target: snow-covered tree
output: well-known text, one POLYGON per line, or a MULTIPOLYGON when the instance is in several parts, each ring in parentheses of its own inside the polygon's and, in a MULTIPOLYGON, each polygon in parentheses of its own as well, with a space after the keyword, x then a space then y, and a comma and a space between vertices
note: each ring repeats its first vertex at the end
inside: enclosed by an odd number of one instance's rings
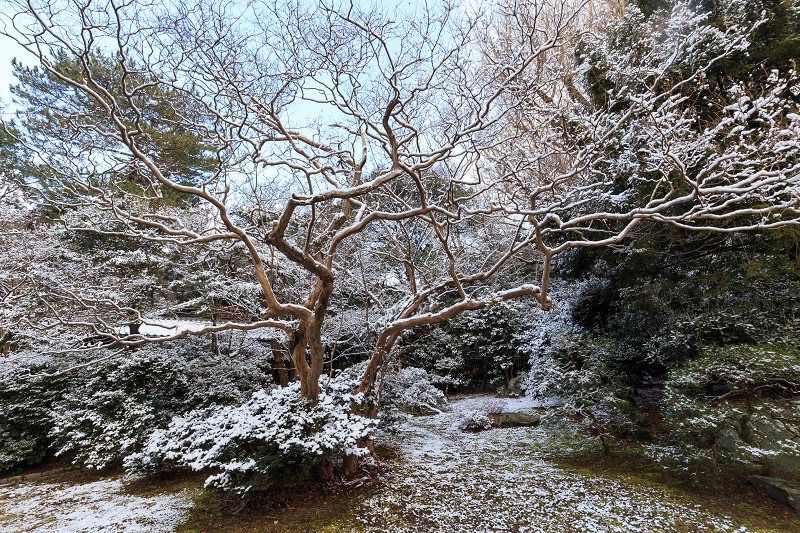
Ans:
MULTIPOLYGON (((581 35, 580 14, 591 2, 559 0, 498 1, 474 12, 442 3, 422 9, 365 10, 351 3, 248 2, 246 6, 201 0, 182 4, 91 0, 79 5, 13 0, 3 17, 5 33, 39 59, 42 70, 93 103, 98 112, 88 115, 64 97, 53 110, 69 134, 37 136, 34 149, 63 195, 49 199, 58 206, 83 209, 67 227, 167 246, 242 247, 250 264, 241 279, 258 287, 260 307, 247 318, 178 333, 173 337, 235 329, 275 328, 287 331, 303 397, 318 398, 324 358, 322 329, 338 279, 359 290, 375 311, 376 342, 357 392, 370 393, 399 336, 409 328, 436 323, 513 298, 532 297, 547 309, 551 258, 568 249, 616 245, 654 221, 688 229, 722 232, 774 228, 797 223, 800 176, 800 115, 791 93, 797 74, 794 70, 770 73, 758 95, 732 84, 713 121, 701 120, 693 99, 714 68, 732 54, 745 53, 762 20, 732 17, 726 26, 706 25, 707 13, 681 1, 660 17, 647 19, 632 7, 618 24, 636 27, 636 46, 615 46, 615 35, 581 35), (192 185, 181 182, 164 166, 150 118, 166 105, 170 110, 167 128, 180 128, 201 139, 217 159, 192 185), (491 285, 514 259, 533 247, 541 260, 541 287, 527 282, 491 285), (208 222, 201 226, 190 224, 182 213, 154 208, 166 190, 190 197, 208 222), (268 265, 276 255, 305 274, 306 293, 285 290, 268 265), (140 186, 131 191, 102 178, 122 173, 133 161, 139 167, 140 186), (579 83, 599 60, 606 66, 601 98, 579 83), (96 76, 91 64, 97 56, 114 57, 113 80, 96 76), (580 42, 591 44, 572 64, 556 52, 580 42), (506 29, 505 46, 485 47, 500 26, 506 29), (392 269, 365 266, 381 257, 392 269), (74 69, 56 67, 62 56, 74 69)), ((163 340, 119 330, 120 319, 108 318, 98 307, 120 305, 76 286, 74 303, 97 312, 92 320, 58 312, 37 322, 37 331, 90 325, 127 347, 163 340)), ((375 407, 360 407, 375 416, 375 407)))

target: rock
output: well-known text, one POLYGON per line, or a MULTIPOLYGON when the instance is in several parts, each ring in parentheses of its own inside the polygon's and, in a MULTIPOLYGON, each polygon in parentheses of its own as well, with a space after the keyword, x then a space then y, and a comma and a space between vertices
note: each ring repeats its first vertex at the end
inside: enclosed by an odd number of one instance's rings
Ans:
POLYGON ((747 444, 742 438, 736 427, 727 422, 717 433, 716 445, 720 451, 725 452, 733 459, 744 464, 758 465, 762 463, 762 454, 755 455, 754 451, 759 450, 747 444))
POLYGON ((746 434, 745 440, 750 444, 766 452, 762 460, 763 464, 771 471, 786 473, 791 476, 800 475, 800 436, 793 428, 778 420, 761 415, 754 415, 747 422, 745 426, 746 434))
POLYGON ((780 449, 781 444, 785 441, 794 440, 800 438, 797 432, 782 422, 762 415, 754 415, 746 422, 746 428, 750 435, 749 441, 762 448, 769 449, 780 449))
POLYGON ((764 461, 770 470, 776 473, 787 474, 795 476, 800 474, 800 456, 789 453, 778 453, 775 457, 771 457, 764 461))
POLYGON ((512 413, 508 413, 490 414, 488 415, 493 427, 511 427, 532 426, 537 425, 540 421, 539 415, 517 412, 512 413))
POLYGON ((762 476, 751 476, 750 482, 757 490, 781 503, 794 509, 800 512, 800 483, 787 481, 781 479, 762 476))
POLYGON ((725 425, 718 433, 717 440, 717 444, 719 448, 733 454, 737 454, 746 447, 746 443, 741 438, 736 430, 731 425, 725 425))
POLYGON ((498 397, 505 398, 516 398, 522 396, 523 392, 520 386, 520 380, 518 377, 514 377, 507 386, 503 386, 497 389, 496 393, 498 397))
POLYGON ((800 476, 800 436, 794 428, 784 422, 758 413, 742 420, 727 420, 717 432, 716 444, 718 449, 735 461, 761 467, 762 473, 792 478, 800 476))

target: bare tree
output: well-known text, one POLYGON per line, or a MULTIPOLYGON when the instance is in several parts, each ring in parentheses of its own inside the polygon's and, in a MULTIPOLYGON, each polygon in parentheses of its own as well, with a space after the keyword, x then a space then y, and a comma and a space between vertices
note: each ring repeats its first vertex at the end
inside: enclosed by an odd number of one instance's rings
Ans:
MULTIPOLYGON (((360 291, 374 305, 377 340, 358 392, 370 393, 401 332, 434 323, 511 298, 530 296, 547 309, 551 258, 569 248, 618 244, 645 221, 657 221, 687 228, 729 232, 797 224, 799 170, 795 162, 800 117, 780 109, 786 80, 776 76, 764 97, 739 99, 740 109, 723 109, 724 120, 698 129, 682 91, 732 50, 745 48, 750 27, 738 26, 719 36, 724 47, 695 61, 693 75, 679 79, 670 74, 677 61, 705 31, 685 5, 686 27, 644 50, 611 58, 619 84, 608 90, 610 104, 596 109, 581 85, 583 65, 564 59, 573 52, 579 17, 589 1, 553 0, 496 3, 474 14, 442 2, 423 10, 365 11, 353 3, 320 3, 310 7, 290 2, 155 4, 92 0, 79 4, 13 0, 16 12, 4 16, 4 33, 39 58, 41 67, 101 110, 89 117, 70 106, 70 99, 54 99, 51 111, 70 135, 37 138, 30 147, 46 165, 60 195, 48 198, 69 228, 177 246, 244 247, 250 262, 250 279, 259 286, 262 308, 251 317, 161 339, 121 332, 112 319, 91 325, 125 346, 232 329, 278 328, 287 332, 304 397, 318 396, 325 352, 320 332, 338 279, 360 291), (182 129, 200 137, 217 163, 194 185, 181 184, 161 163, 152 138, 164 130, 182 129), (543 260, 541 285, 491 286, 492 279, 519 254, 534 248, 543 260), (637 194, 614 191, 633 138, 639 142, 636 165, 647 170, 637 194), (308 285, 302 297, 276 283, 271 266, 275 256, 304 270, 308 285), (179 210, 157 207, 166 190, 193 198, 206 223, 189 223, 179 210), (113 53, 118 65, 110 79, 100 79, 91 67, 95 55, 113 53), (773 119, 748 139, 735 124, 764 115, 773 119), (120 187, 118 179, 132 163, 138 167, 138 187, 120 187), (60 53, 76 59, 83 68, 65 73, 53 60, 60 53), (167 120, 152 112, 169 94, 178 95, 167 120), (509 30, 503 40, 484 46, 500 23, 509 30), (385 263, 368 275, 369 264, 385 263)), ((51 316, 29 326, 44 334, 66 326, 87 327, 46 300, 51 316)), ((68 296, 72 304, 96 310, 100 303, 146 318, 138 310, 75 290, 68 296)), ((378 407, 359 406, 374 417, 378 407)))

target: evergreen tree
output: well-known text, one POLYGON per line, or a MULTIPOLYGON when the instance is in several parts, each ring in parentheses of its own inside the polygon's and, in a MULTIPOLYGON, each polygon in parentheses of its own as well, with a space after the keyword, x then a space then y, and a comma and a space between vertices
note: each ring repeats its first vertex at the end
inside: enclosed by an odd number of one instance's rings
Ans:
MULTIPOLYGON (((175 205, 187 202, 190 198, 160 185, 143 165, 133 155, 119 152, 113 136, 114 127, 107 109, 85 91, 76 88, 64 80, 69 78, 81 80, 93 91, 103 94, 107 91, 122 115, 128 118, 138 147, 152 159, 167 178, 182 185, 198 185, 216 166, 216 156, 196 132, 190 132, 183 125, 187 117, 197 116, 190 99, 180 92, 155 82, 150 74, 145 73, 119 55, 113 56, 95 52, 87 58, 71 57, 61 50, 51 59, 54 69, 60 76, 37 67, 27 67, 16 61, 12 62, 14 74, 20 82, 10 88, 22 110, 19 114, 22 128, 36 145, 63 148, 63 140, 79 137, 84 150, 74 155, 85 160, 87 179, 97 186, 111 185, 126 191, 142 194, 146 198, 164 198, 163 203, 175 205), (95 163, 87 154, 100 149, 108 149, 119 160, 113 165, 106 165, 106 171, 94 171, 95 163)), ((43 189, 51 194, 67 194, 50 180, 48 169, 29 163, 28 173, 37 176, 43 189)))
MULTIPOLYGON (((796 69, 796 60, 800 55, 800 2, 795 0, 684 0, 630 0, 624 20, 615 28, 610 37, 619 46, 636 46, 638 39, 648 22, 658 21, 663 25, 670 17, 670 12, 678 6, 686 5, 704 17, 704 26, 724 34, 738 24, 751 29, 746 50, 735 51, 713 65, 706 78, 688 88, 694 90, 702 89, 703 93, 691 101, 691 106, 697 106, 702 110, 704 100, 712 104, 726 98, 725 94, 733 84, 745 83, 752 92, 759 93, 764 90, 764 83, 771 73, 776 70, 783 74, 796 69)), ((590 86, 595 97, 602 97, 606 88, 605 69, 596 63, 589 76, 590 86)), ((692 63, 678 60, 673 75, 679 77, 687 77, 692 74, 692 63)), ((718 34, 707 32, 707 38, 699 48, 713 49, 718 34)), ((798 91, 787 90, 786 95, 798 102, 798 91)), ((675 80, 664 79, 664 84, 675 80)))

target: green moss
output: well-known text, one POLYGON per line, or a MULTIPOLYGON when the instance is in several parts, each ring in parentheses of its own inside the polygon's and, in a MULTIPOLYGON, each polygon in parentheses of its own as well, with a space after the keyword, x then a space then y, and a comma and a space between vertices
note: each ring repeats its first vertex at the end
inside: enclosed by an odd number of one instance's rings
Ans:
POLYGON ((187 472, 179 472, 177 473, 154 475, 126 481, 123 486, 124 493, 134 496, 143 497, 151 497, 164 494, 174 494, 186 490, 195 491, 199 494, 203 490, 204 481, 207 476, 207 473, 187 472))

